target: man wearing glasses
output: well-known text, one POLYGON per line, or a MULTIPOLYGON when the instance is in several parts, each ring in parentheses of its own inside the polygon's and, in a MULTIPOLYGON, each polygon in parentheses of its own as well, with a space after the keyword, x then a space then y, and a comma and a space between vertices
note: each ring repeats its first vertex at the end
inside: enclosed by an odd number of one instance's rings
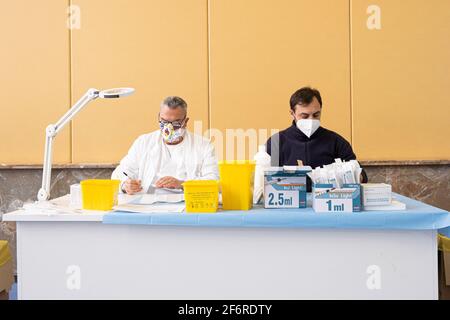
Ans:
POLYGON ((134 142, 127 154, 121 161, 119 166, 113 171, 112 178, 122 180, 121 187, 122 192, 132 194, 140 192, 153 193, 162 188, 180 190, 184 181, 189 180, 219 180, 217 161, 213 145, 209 140, 185 130, 189 119, 187 115, 187 104, 181 97, 171 96, 162 101, 159 116, 159 125, 160 129, 150 133, 142 135, 134 142))

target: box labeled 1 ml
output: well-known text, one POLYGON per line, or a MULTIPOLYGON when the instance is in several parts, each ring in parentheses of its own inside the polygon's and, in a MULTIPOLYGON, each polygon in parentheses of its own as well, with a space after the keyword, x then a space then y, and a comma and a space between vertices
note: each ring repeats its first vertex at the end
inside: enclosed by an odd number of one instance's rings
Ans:
POLYGON ((314 184, 312 192, 313 200, 313 208, 315 212, 357 212, 361 211, 361 184, 345 184, 340 188, 336 188, 331 184, 314 184))
POLYGON ((313 170, 308 166, 286 166, 282 167, 272 167, 264 171, 264 208, 306 208, 306 185, 307 173, 313 170))

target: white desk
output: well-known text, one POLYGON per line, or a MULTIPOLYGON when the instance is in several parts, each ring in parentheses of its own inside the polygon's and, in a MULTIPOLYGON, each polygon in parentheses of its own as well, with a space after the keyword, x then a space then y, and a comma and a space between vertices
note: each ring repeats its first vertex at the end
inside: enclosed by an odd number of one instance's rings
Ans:
POLYGON ((28 214, 20 210, 4 215, 4 221, 17 221, 18 299, 438 299, 436 230, 382 230, 338 229, 211 227, 146 225, 114 225, 102 223, 102 213, 63 215, 28 214))

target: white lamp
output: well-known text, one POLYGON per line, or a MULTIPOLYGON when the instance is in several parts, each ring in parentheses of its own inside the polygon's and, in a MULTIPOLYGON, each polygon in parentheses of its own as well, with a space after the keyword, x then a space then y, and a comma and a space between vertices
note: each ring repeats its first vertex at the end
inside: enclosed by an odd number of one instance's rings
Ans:
POLYGON ((109 99, 119 98, 131 95, 136 90, 133 88, 117 88, 100 91, 96 89, 91 88, 83 95, 79 101, 75 103, 69 111, 55 124, 50 124, 46 129, 46 138, 43 171, 42 182, 42 186, 38 193, 37 197, 39 201, 44 201, 49 199, 50 195, 51 167, 52 167, 52 148, 53 140, 56 136, 69 121, 91 101, 98 98, 109 99))

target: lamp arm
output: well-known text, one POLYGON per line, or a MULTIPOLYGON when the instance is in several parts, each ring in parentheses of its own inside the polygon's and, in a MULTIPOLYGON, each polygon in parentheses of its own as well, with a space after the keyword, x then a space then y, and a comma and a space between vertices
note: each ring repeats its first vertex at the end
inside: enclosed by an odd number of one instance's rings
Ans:
POLYGON ((58 121, 56 124, 50 124, 46 129, 46 137, 43 168, 42 183, 41 188, 38 193, 37 197, 39 201, 44 201, 49 199, 50 195, 51 170, 52 164, 52 149, 53 141, 56 136, 64 127, 67 123, 71 121, 76 114, 80 111, 91 101, 99 97, 99 90, 95 89, 89 89, 58 121))
POLYGON ((62 116, 54 126, 55 126, 55 137, 58 132, 62 130, 62 129, 67 123, 71 121, 73 117, 85 107, 89 102, 98 98, 99 94, 99 90, 95 89, 89 89, 67 112, 62 116))

